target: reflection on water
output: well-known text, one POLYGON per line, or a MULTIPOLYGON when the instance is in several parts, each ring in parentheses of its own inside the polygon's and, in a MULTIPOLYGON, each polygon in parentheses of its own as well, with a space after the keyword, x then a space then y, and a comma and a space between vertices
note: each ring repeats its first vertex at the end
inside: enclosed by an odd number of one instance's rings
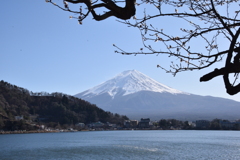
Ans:
POLYGON ((236 160, 240 158, 240 134, 236 131, 96 131, 92 132, 57 133, 20 134, 14 135, 0 135, 1 148, 0 153, 0 159, 6 160, 25 159, 59 160, 68 159, 76 160, 81 159, 103 159, 101 160, 110 159, 129 159, 133 160, 138 159, 155 159, 170 160, 177 159, 188 160, 193 160, 197 159, 202 160, 210 160, 208 159, 217 160, 236 160))

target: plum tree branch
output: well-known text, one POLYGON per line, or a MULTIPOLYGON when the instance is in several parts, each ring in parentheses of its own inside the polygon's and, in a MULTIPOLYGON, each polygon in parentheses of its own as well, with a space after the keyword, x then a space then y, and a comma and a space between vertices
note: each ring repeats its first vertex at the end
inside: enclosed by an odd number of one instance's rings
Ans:
POLYGON ((95 2, 92 3, 91 0, 64 0, 65 7, 61 7, 58 5, 52 2, 52 0, 46 0, 46 2, 49 2, 55 5, 65 11, 73 12, 74 13, 79 13, 80 15, 78 19, 81 21, 83 20, 81 16, 82 15, 83 15, 82 11, 74 11, 70 10, 67 4, 67 2, 74 4, 77 4, 82 3, 86 5, 88 10, 88 12, 84 18, 88 15, 89 11, 90 12, 95 20, 99 21, 107 19, 109 17, 114 16, 120 19, 125 20, 129 19, 133 16, 134 16, 136 12, 135 5, 135 0, 126 0, 125 3, 125 7, 120 7, 115 4, 116 3, 111 0, 100 0, 104 3, 94 4, 95 2), (102 7, 107 9, 110 11, 107 11, 101 15, 96 14, 95 9, 98 8, 102 8, 102 7))
POLYGON ((118 21, 130 27, 135 28, 140 31, 142 46, 139 50, 131 52, 125 50, 115 45, 117 53, 125 55, 147 55, 151 54, 162 55, 167 55, 169 59, 173 59, 168 68, 166 68, 157 63, 157 67, 163 69, 168 73, 172 73, 175 77, 177 73, 185 71, 200 70, 210 67, 219 62, 225 60, 225 65, 212 71, 204 75, 200 79, 201 82, 205 82, 219 76, 223 76, 223 80, 227 93, 231 95, 237 94, 240 90, 240 84, 234 86, 240 72, 240 49, 239 45, 240 23, 240 19, 239 0, 139 0, 138 4, 135 0, 116 1, 114 0, 97 0, 93 2, 90 0, 63 0, 64 8, 54 3, 51 0, 45 0, 66 11, 80 15, 76 17, 80 23, 91 14, 96 21, 101 21, 113 16, 119 19, 118 21), (137 6, 144 6, 143 14, 135 16, 136 13, 135 2, 137 6), (80 10, 73 10, 68 6, 68 2, 72 5, 80 5, 80 10), (83 14, 81 4, 88 6, 83 14), (118 4, 125 1, 125 6, 121 8, 118 4), (97 14, 98 9, 102 9, 103 13, 97 14), (228 76, 233 73, 235 77, 228 76), (133 20, 128 20, 133 16, 133 20))

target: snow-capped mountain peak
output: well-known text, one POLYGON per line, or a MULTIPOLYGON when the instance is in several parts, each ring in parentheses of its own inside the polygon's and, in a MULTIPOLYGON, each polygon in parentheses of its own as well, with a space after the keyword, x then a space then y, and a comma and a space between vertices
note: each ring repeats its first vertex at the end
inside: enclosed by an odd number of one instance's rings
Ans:
POLYGON ((163 92, 167 92, 173 94, 180 94, 178 93, 187 94, 183 92, 172 88, 171 88, 156 81, 140 72, 136 70, 128 70, 119 74, 113 78, 101 84, 83 92, 78 94, 89 98, 94 95, 99 95, 104 93, 108 93, 113 99, 115 97, 114 96, 120 92, 123 93, 123 96, 141 91, 163 92))
POLYGON ((96 105, 103 110, 128 116, 131 119, 138 119, 146 117, 156 120, 163 119, 161 118, 167 119, 171 118, 178 119, 191 120, 204 119, 209 120, 217 117, 221 119, 235 119, 239 118, 240 107, 240 103, 238 102, 226 99, 208 96, 201 96, 187 93, 179 91, 162 84, 135 70, 128 70, 130 71, 125 71, 119 74, 113 78, 97 86, 76 95, 75 96, 96 105))

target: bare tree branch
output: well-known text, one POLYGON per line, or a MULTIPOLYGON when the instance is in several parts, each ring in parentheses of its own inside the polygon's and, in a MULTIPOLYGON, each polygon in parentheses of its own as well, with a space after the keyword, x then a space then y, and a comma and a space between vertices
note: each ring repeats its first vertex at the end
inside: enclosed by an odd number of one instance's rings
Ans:
MULTIPOLYGON (((226 90, 228 94, 233 95, 239 92, 240 92, 239 88, 240 86, 240 84, 234 87, 230 82, 229 79, 229 75, 231 68, 231 64, 232 54, 234 50, 234 46, 235 46, 237 40, 240 33, 240 27, 234 36, 231 42, 228 54, 226 60, 225 69, 226 67, 223 77, 224 82, 226 90)), ((238 64, 239 64, 239 60, 238 59, 237 67, 240 67, 238 64)), ((237 56, 238 58, 240 57, 238 56, 237 56)))
POLYGON ((240 10, 235 6, 239 6, 239 0, 153 0, 139 0, 137 4, 135 0, 125 0, 125 6, 121 7, 117 4, 121 1, 107 0, 96 0, 95 2, 91 2, 91 0, 64 0, 63 2, 64 8, 50 0, 46 0, 63 10, 80 15, 77 18, 80 24, 90 13, 97 22, 113 16, 119 19, 121 23, 139 30, 141 35, 143 47, 136 51, 126 51, 115 44, 116 49, 116 53, 127 55, 146 55, 150 54, 161 55, 167 55, 170 59, 174 59, 167 68, 157 63, 157 67, 175 75, 180 72, 187 71, 200 70, 208 68, 221 61, 225 60, 225 65, 220 68, 217 68, 211 72, 204 75, 200 78, 200 82, 205 82, 219 76, 223 76, 223 80, 228 94, 233 95, 240 92, 240 84, 236 85, 240 70, 240 49, 239 45, 240 23, 240 10), (176 28, 178 32, 169 30, 159 29, 158 28, 169 22, 174 24, 176 19, 182 22, 171 27, 176 28), (81 8, 77 11, 71 10, 67 3, 79 5, 83 4, 87 6, 87 8, 84 13, 81 8), (137 6, 142 6, 144 9, 142 16, 139 15, 135 16, 136 11, 135 2, 137 6), (107 10, 103 13, 98 15, 95 11, 100 8, 107 10), (184 28, 177 28, 178 25, 184 26, 184 28), (229 74, 234 74, 234 77, 230 77, 229 74), (163 21, 166 17, 169 19, 167 21, 163 21), (129 20, 129 19, 134 16, 134 20, 129 20), (230 47, 223 48, 227 45, 230 47))
POLYGON ((120 7, 115 4, 116 3, 111 0, 102 0, 103 3, 95 4, 90 1, 92 0, 64 0, 63 2, 65 3, 65 7, 61 7, 55 3, 50 0, 46 0, 46 2, 49 2, 55 5, 65 11, 68 11, 74 13, 79 13, 80 15, 78 19, 81 21, 83 20, 82 14, 83 15, 82 11, 78 12, 79 11, 73 11, 68 8, 70 7, 66 7, 66 2, 72 3, 73 4, 77 4, 82 3, 86 5, 88 10, 87 15, 86 13, 84 17, 85 19, 88 14, 90 11, 92 15, 95 20, 100 21, 112 16, 114 16, 120 19, 125 20, 129 19, 133 16, 134 16, 136 11, 135 6, 135 0, 126 0, 125 3, 125 7, 120 7), (103 7, 109 10, 101 15, 97 15, 95 11, 96 8, 101 8, 103 7))

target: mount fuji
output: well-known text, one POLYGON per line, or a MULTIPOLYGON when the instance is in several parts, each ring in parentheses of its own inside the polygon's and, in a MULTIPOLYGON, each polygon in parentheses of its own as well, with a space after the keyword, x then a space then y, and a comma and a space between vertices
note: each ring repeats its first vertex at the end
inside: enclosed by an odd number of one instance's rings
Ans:
POLYGON ((85 100, 96 105, 104 110, 125 115, 132 119, 138 119, 146 117, 154 120, 158 120, 164 118, 170 118, 190 120, 204 119, 208 119, 210 120, 215 118, 230 119, 240 119, 240 102, 227 99, 208 96, 204 96, 196 95, 180 91, 169 87, 156 81, 140 72, 136 70, 128 70, 119 74, 115 77, 101 84, 74 96, 85 100))

